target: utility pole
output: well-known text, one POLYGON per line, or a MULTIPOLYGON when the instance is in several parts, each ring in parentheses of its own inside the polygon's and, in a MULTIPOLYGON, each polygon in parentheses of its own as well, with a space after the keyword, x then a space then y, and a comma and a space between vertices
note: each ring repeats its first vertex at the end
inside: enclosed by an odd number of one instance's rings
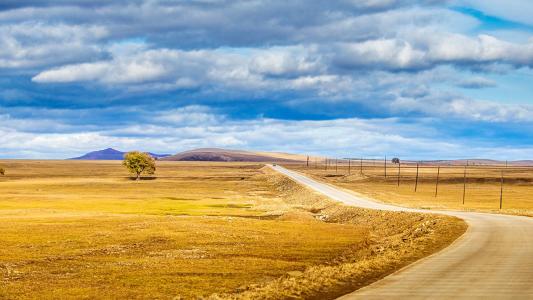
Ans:
POLYGON ((351 173, 351 159, 348 159, 348 175, 352 174, 351 173))
POLYGON ((503 186, 504 182, 503 169, 501 172, 501 179, 500 196, 500 200, 499 207, 500 211, 502 209, 503 195, 503 186))
MULTIPOLYGON (((462 203, 464 206, 465 202, 466 186, 466 176, 467 166, 465 166, 464 169, 464 180, 463 184, 464 182, 463 189, 463 196, 462 203)), ((467 164, 468 166, 468 163, 467 164)))

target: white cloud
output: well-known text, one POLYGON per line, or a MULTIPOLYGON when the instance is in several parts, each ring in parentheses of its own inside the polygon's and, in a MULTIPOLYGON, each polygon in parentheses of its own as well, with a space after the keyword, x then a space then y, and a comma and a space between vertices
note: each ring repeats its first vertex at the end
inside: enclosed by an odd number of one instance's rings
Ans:
POLYGON ((480 35, 475 38, 472 38, 457 34, 448 34, 444 36, 435 36, 426 41, 426 47, 429 47, 428 55, 434 62, 467 63, 472 63, 499 62, 511 64, 518 66, 533 66, 533 42, 522 44, 512 43, 500 40, 492 36, 486 35, 480 35))
POLYGON ((251 72, 273 76, 284 76, 293 77, 318 73, 324 70, 325 68, 318 56, 313 57, 313 55, 309 53, 314 51, 314 49, 305 48, 300 46, 301 47, 287 47, 271 48, 266 51, 261 51, 251 59, 249 68, 251 72))
POLYGON ((105 27, 94 25, 86 26, 59 24, 50 24, 35 22, 24 22, 24 23, 0 25, 0 68, 29 68, 59 64, 92 59, 103 54, 97 42, 107 36, 108 32, 105 27))
POLYGON ((116 47, 109 47, 113 57, 109 60, 68 65, 43 71, 33 77, 33 81, 42 83, 55 82, 74 82, 95 81, 110 85, 115 84, 164 83, 175 88, 185 88, 214 85, 249 89, 290 87, 293 82, 298 89, 311 78, 331 78, 338 75, 330 64, 349 69, 417 70, 436 67, 440 64, 448 64, 465 67, 496 63, 513 65, 518 67, 533 65, 533 43, 519 44, 503 41, 491 36, 483 35, 473 38, 458 34, 451 34, 420 31, 412 33, 407 39, 383 39, 354 43, 338 43, 332 50, 328 47, 300 46, 277 47, 244 51, 236 51, 224 49, 187 51, 183 50, 136 48, 132 51, 116 50, 116 47))
POLYGON ((343 43, 339 44, 332 55, 334 63, 345 68, 357 68, 380 69, 403 70, 432 68, 441 64, 449 64, 466 67, 479 64, 488 64, 497 63, 508 64, 518 67, 533 66, 533 41, 523 44, 507 42, 488 35, 480 35, 474 38, 459 34, 421 31, 411 33, 403 39, 386 39, 372 40, 356 43, 343 43))
POLYGON ((54 82, 73 82, 96 81, 108 84, 133 84, 161 79, 172 71, 166 67, 166 62, 170 62, 176 64, 180 62, 179 51, 159 50, 157 51, 148 51, 140 53, 136 53, 131 56, 119 56, 110 61, 101 61, 97 62, 68 65, 42 72, 33 77, 33 81, 41 83, 54 82))
POLYGON ((426 54, 422 51, 414 48, 411 44, 406 41, 402 41, 394 39, 382 39, 378 40, 374 40, 357 43, 348 43, 339 45, 338 51, 335 55, 334 59, 334 63, 350 68, 367 67, 371 69, 375 68, 396 69, 401 69, 422 68, 428 66, 428 62, 424 60, 426 54))
MULTIPOLYGON (((460 148, 460 142, 440 143, 432 137, 409 132, 396 121, 361 120, 345 116, 416 117, 486 122, 520 122, 531 125, 533 107, 529 105, 507 105, 513 94, 499 103, 465 98, 456 87, 473 88, 489 87, 505 89, 505 80, 494 82, 485 78, 487 72, 516 74, 517 69, 531 70, 533 63, 533 41, 530 34, 509 29, 496 35, 480 34, 479 20, 449 9, 447 4, 469 3, 487 13, 529 23, 530 3, 512 1, 519 9, 494 1, 399 0, 331 1, 252 1, 244 3, 227 1, 135 1, 128 4, 115 1, 84 1, 82 5, 72 1, 67 5, 48 5, 29 7, 23 2, 11 1, 12 5, 23 8, 0 11, 0 67, 2 71, 0 103, 12 111, 18 106, 44 107, 69 106, 79 112, 88 106, 108 106, 111 111, 126 102, 130 108, 142 110, 150 103, 157 120, 145 120, 145 114, 114 119, 98 110, 82 129, 73 119, 57 122, 32 111, 21 115, 34 115, 33 119, 9 117, 9 127, 1 127, 9 142, 5 153, 46 153, 57 155, 65 148, 79 151, 111 146, 171 152, 192 147, 231 145, 278 150, 331 151, 359 147, 375 152, 406 149, 431 152, 434 142, 448 154, 460 148), (300 118, 309 115, 334 118, 343 115, 343 120, 307 122, 264 119, 238 121, 216 114, 201 105, 175 109, 183 103, 206 103, 227 108, 230 102, 257 101, 272 101, 271 111, 280 108, 285 110, 280 115, 300 118), (87 97, 77 97, 70 91, 87 90, 87 97), (33 84, 24 82, 29 73, 33 76, 33 84), (471 78, 464 78, 464 69, 470 70, 471 78), (86 100, 94 89, 95 100, 86 100), (49 88, 46 83, 64 83, 49 88), (332 145, 323 143, 329 137, 332 145), (57 99, 50 91, 58 91, 57 99), (47 139, 55 144, 44 145, 47 139), (153 144, 154 149, 142 148, 153 144)), ((247 114, 236 107, 232 107, 232 112, 247 114)))
POLYGON ((113 147, 123 150, 139 149, 140 150, 172 153, 199 147, 229 147, 251 149, 334 155, 339 157, 380 156, 385 154, 417 159, 441 157, 462 157, 465 149, 469 149, 469 154, 483 156, 489 153, 494 157, 507 157, 507 151, 514 151, 516 158, 521 158, 518 148, 510 148, 502 150, 498 147, 481 147, 459 140, 439 141, 435 129, 423 123, 405 124, 395 119, 367 120, 354 118, 322 121, 288 121, 269 119, 241 120, 229 120, 222 116, 213 115, 209 117, 206 108, 190 107, 182 110, 168 113, 174 116, 176 123, 135 125, 131 125, 124 128, 106 131, 98 131, 62 133, 46 133, 36 134, 13 128, 0 127, 3 140, 0 150, 4 157, 63 158, 102 148, 113 147), (194 122, 180 122, 187 119, 188 110, 197 111, 205 110, 204 115, 194 122))
MULTIPOLYGON (((227 87, 236 87, 248 89, 264 87, 268 82, 267 76, 293 77, 315 72, 320 68, 317 61, 310 61, 305 49, 301 47, 289 48, 262 49, 250 51, 246 53, 240 53, 223 49, 190 51, 165 49, 150 49, 138 48, 134 51, 125 51, 121 48, 118 52, 112 52, 113 56, 111 60, 68 65, 43 71, 33 77, 32 81, 41 83, 66 82, 98 82, 108 85, 122 84, 127 85, 152 82, 157 83, 164 83, 175 88, 190 88, 199 86, 220 85, 227 87)), ((117 48, 111 47, 111 51, 117 48)))
POLYGON ((426 114, 430 116, 437 117, 445 116, 448 118, 463 119, 477 121, 502 123, 521 122, 527 123, 533 120, 533 105, 503 104, 489 101, 475 100, 445 95, 430 95, 428 96, 419 98, 401 97, 396 98, 391 104, 391 108, 397 112, 417 112, 426 114))

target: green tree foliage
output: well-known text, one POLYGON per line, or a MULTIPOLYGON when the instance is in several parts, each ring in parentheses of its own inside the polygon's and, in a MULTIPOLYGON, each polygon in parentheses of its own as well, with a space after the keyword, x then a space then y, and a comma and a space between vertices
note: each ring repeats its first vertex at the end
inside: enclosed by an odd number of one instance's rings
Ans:
POLYGON ((133 151, 125 154, 123 164, 132 174, 136 175, 136 180, 139 180, 142 174, 154 174, 156 169, 155 161, 152 156, 147 153, 137 151, 133 151))

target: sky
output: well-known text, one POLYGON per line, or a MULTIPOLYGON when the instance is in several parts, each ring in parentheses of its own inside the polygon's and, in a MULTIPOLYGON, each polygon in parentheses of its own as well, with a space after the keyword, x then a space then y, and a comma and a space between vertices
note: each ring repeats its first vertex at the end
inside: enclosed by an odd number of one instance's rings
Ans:
POLYGON ((122 151, 137 150, 171 154, 194 148, 211 147, 303 153, 341 157, 399 157, 409 159, 449 159, 462 158, 533 159, 533 1, 513 0, 341 0, 337 1, 279 0, 260 1, 200 0, 181 1, 159 0, 110 1, 94 0, 1 0, 0 8, 0 158, 54 159, 78 156, 86 152, 112 147, 122 151))

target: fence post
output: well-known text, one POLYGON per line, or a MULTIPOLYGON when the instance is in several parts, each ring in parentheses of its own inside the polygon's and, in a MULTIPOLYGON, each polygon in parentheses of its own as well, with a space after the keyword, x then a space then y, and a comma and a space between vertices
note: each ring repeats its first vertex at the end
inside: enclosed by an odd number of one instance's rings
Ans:
POLYGON ((351 159, 348 159, 348 175, 352 174, 351 173, 351 159))
POLYGON ((465 164, 464 171, 464 179, 463 184, 464 182, 463 189, 463 194, 462 203, 464 206, 465 202, 466 186, 466 175, 467 167, 465 164))
POLYGON ((417 192, 418 179, 419 175, 419 163, 417 163, 416 175, 415 184, 415 192, 417 192))
POLYGON ((503 197, 503 183, 504 185, 503 169, 501 172, 501 179, 500 196, 500 200, 499 207, 500 211, 502 209, 503 197))
POLYGON ((439 179, 440 175, 440 166, 438 166, 437 178, 436 181, 435 196, 436 198, 438 194, 439 179))
POLYGON ((337 174, 338 170, 338 160, 339 159, 335 158, 335 171, 337 174))
POLYGON ((363 159, 361 156, 360 163, 360 172, 362 176, 363 174, 363 159))
POLYGON ((326 156, 325 161, 325 171, 327 171, 328 163, 328 159, 326 156))
POLYGON ((400 182, 401 170, 401 162, 398 162, 398 174, 397 178, 398 177, 397 184, 398 188, 400 186, 400 182))
POLYGON ((306 167, 309 168, 309 156, 307 156, 306 167))

